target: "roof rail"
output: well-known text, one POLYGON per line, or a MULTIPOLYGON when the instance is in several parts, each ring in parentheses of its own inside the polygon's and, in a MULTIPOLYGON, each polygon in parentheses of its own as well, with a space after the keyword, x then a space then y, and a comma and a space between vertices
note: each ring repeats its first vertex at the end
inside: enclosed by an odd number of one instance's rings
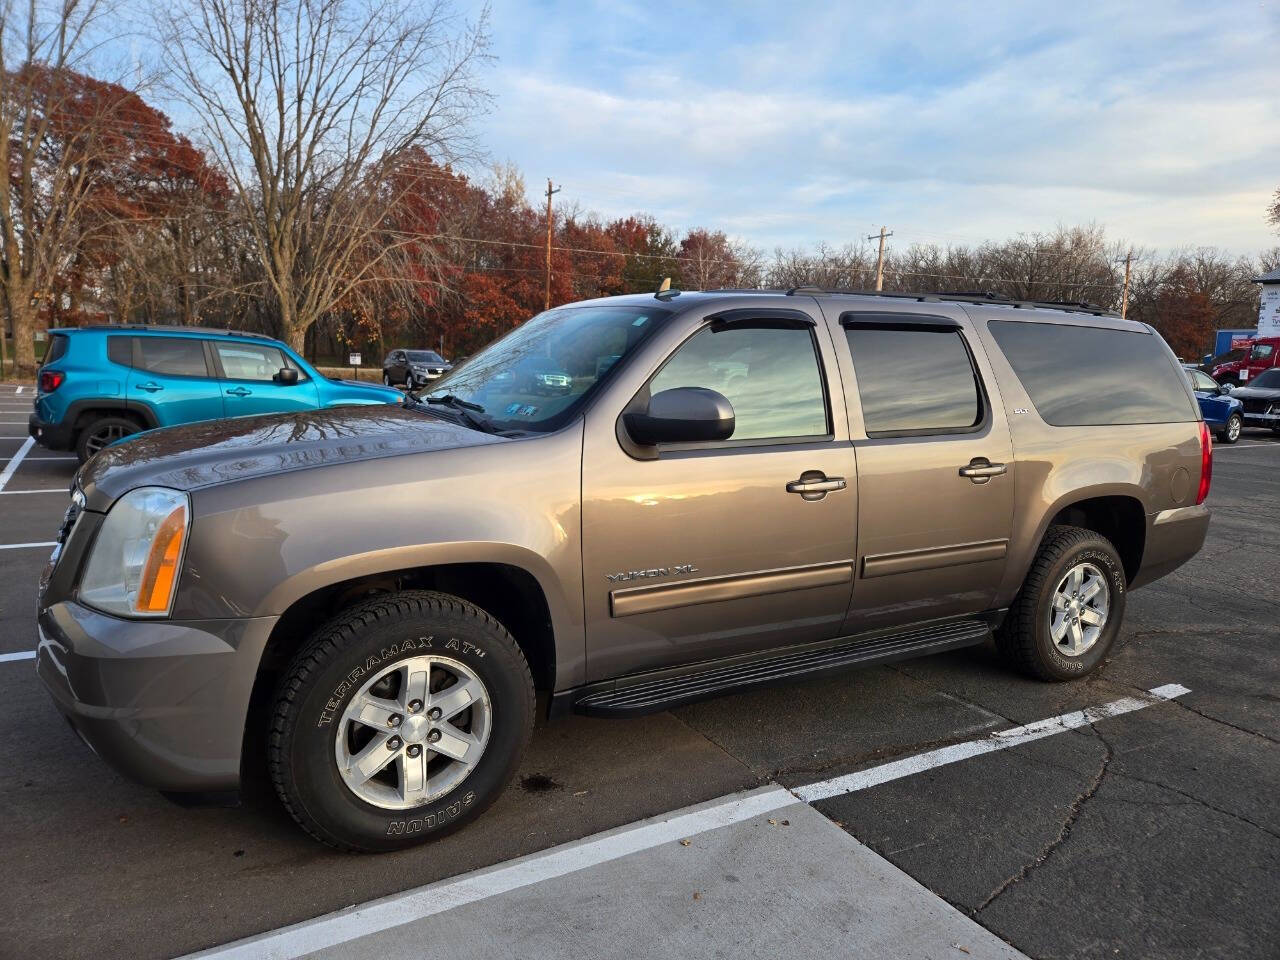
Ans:
POLYGON ((165 324, 122 323, 120 324, 91 324, 87 326, 54 328, 60 330, 126 331, 152 331, 194 333, 234 336, 274 340, 278 339, 264 333, 189 325, 165 324))
POLYGON ((1085 301, 1020 300, 992 292, 910 292, 829 289, 815 286, 804 286, 788 289, 786 294, 863 296, 913 300, 920 302, 950 301, 977 304, 986 304, 1026 309, 1055 309, 1070 312, 1090 313, 1094 315, 1120 317, 1119 313, 1097 304, 1085 301))

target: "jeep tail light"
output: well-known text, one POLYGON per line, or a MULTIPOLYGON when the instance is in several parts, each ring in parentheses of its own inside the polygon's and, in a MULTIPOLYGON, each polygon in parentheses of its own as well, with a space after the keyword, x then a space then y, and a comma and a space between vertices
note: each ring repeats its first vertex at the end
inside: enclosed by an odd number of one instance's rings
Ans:
POLYGON ((66 377, 64 372, 56 370, 46 370, 39 373, 38 388, 41 393, 49 393, 54 391, 65 381, 66 377))
POLYGON ((1198 505, 1204 502, 1210 490, 1212 474, 1212 441, 1206 422, 1200 421, 1201 471, 1196 503, 1198 505))

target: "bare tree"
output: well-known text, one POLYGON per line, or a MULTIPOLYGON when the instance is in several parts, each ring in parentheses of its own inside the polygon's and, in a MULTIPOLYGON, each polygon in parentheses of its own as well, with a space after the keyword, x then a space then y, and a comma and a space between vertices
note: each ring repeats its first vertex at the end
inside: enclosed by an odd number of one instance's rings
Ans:
POLYGON ((204 139, 226 169, 261 265, 266 289, 258 292, 275 300, 287 342, 302 350, 306 329, 365 285, 385 283, 385 263, 400 241, 378 237, 390 209, 401 198, 387 188, 387 170, 413 149, 448 159, 468 146, 467 124, 488 100, 476 81, 475 71, 487 57, 487 9, 471 22, 460 19, 446 0, 189 0, 164 7, 158 15, 166 56, 179 95, 202 118, 204 139))
POLYGON ((83 212, 93 199, 95 177, 125 91, 91 80, 80 71, 93 46, 90 36, 106 10, 98 0, 55 0, 51 2, 0 0, 0 169, 9 172, 0 181, 0 290, 14 337, 15 373, 24 379, 35 374, 33 334, 42 299, 49 297, 59 267, 75 259, 83 212))
POLYGON ((1267 209, 1267 218, 1269 223, 1280 229, 1280 187, 1275 192, 1271 203, 1267 209))

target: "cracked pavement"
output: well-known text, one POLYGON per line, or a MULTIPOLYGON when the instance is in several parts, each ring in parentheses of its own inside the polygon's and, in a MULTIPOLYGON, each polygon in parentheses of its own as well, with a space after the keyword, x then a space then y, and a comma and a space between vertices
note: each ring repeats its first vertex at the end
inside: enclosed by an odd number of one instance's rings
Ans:
MULTIPOLYGON (((1280 934, 1280 670, 1280 440, 1251 433, 1240 447, 1217 450, 1209 541, 1188 566, 1130 596, 1123 645, 1101 671, 1078 683, 1044 684, 1010 673, 988 649, 965 651, 728 697, 637 720, 601 721, 573 717, 538 728, 516 781, 480 822, 429 847, 372 860, 330 853, 302 836, 268 793, 251 793, 239 809, 182 809, 114 774, 73 738, 24 663, 0 664, 0 846, 5 852, 0 892, 5 919, 0 956, 156 957, 207 947, 773 780, 795 787, 1176 682, 1192 691, 1173 701, 814 804, 816 810, 1005 941, 1034 958, 1271 958, 1280 934)), ((33 648, 32 594, 43 551, 0 552, 0 654, 33 648)), ((12 542, 46 540, 66 507, 60 496, 0 497, 0 524, 12 542)), ((11 488, 65 486, 73 463, 23 464, 11 488)))

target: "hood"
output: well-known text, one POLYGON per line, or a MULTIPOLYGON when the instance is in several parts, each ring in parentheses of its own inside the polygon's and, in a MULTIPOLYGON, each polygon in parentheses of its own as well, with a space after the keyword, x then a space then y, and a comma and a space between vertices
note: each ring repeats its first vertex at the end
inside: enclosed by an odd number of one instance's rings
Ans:
POLYGON ((1246 399, 1280 400, 1280 387, 1263 387, 1241 386, 1233 389, 1229 396, 1242 401, 1246 399))
POLYGON ((313 467, 506 441, 502 438, 473 430, 424 412, 387 405, 373 405, 226 419, 147 431, 103 450, 81 468, 75 480, 85 494, 88 509, 104 510, 120 495, 139 486, 155 485, 184 490, 313 467))

